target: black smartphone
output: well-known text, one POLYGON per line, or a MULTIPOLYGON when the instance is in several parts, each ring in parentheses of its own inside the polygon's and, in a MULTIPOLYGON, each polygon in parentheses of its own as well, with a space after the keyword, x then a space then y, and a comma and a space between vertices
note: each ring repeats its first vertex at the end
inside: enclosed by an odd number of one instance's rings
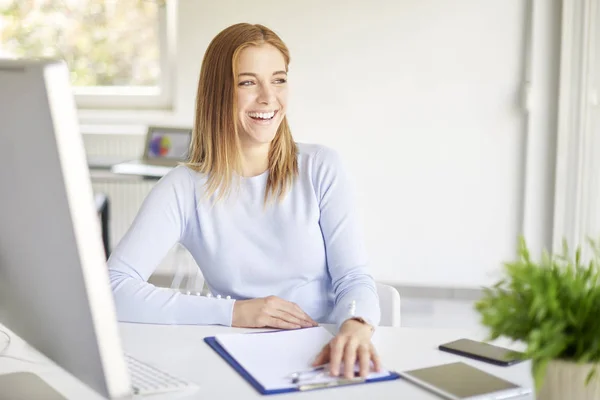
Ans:
POLYGON ((515 352, 509 349, 482 342, 466 339, 460 339, 455 341, 443 344, 439 346, 440 350, 474 359, 480 361, 487 362, 495 365, 504 366, 509 366, 524 360, 514 356, 515 352))

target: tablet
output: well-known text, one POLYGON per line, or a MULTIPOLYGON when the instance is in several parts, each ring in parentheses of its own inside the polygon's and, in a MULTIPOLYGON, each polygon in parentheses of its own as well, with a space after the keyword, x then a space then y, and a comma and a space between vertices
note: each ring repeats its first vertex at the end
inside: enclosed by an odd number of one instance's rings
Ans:
POLYGON ((400 372, 400 376, 449 400, 481 400, 514 399, 532 393, 531 389, 525 388, 495 376, 462 362, 455 362, 431 367, 400 372))

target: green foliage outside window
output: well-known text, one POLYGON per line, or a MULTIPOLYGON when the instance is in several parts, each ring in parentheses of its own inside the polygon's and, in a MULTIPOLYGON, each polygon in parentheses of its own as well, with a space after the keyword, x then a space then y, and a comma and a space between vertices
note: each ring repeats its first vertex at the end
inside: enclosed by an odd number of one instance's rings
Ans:
POLYGON ((159 2, 147 0, 0 0, 0 57, 59 58, 66 60, 71 72, 72 84, 76 86, 156 86, 160 77, 160 68, 158 16, 159 2))

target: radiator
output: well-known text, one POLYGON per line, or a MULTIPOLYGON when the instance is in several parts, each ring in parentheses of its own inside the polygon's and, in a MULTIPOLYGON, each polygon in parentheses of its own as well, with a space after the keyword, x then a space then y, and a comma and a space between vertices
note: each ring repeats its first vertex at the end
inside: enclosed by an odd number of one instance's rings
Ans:
POLYGON ((97 193, 101 192, 108 196, 110 207, 110 224, 109 228, 110 242, 110 247, 114 248, 126 232, 136 215, 144 199, 153 187, 153 182, 139 180, 141 181, 128 180, 116 181, 100 180, 94 179, 92 182, 93 190, 97 193))
MULTIPOLYGON (((135 177, 118 177, 105 173, 92 175, 92 186, 95 193, 103 193, 108 196, 110 207, 109 226, 110 246, 113 250, 128 230, 145 198, 150 192, 156 181, 146 180, 135 177)), ((186 249, 177 244, 160 263, 151 280, 156 285, 175 287, 188 290, 202 290, 203 281, 197 265, 186 249)), ((99 157, 128 159, 135 159, 142 154, 145 136, 141 134, 83 134, 87 157, 99 157)))
MULTIPOLYGON (((107 174, 99 178, 92 173, 92 185, 95 192, 102 192, 108 196, 110 204, 110 223, 109 232, 111 240, 110 247, 114 247, 122 237, 133 220, 142 202, 153 186, 153 182, 134 178, 127 178, 111 177, 107 174)), ((103 134, 84 134, 83 136, 86 153, 88 159, 103 157, 107 159, 135 159, 142 154, 144 143, 144 134, 103 134)))

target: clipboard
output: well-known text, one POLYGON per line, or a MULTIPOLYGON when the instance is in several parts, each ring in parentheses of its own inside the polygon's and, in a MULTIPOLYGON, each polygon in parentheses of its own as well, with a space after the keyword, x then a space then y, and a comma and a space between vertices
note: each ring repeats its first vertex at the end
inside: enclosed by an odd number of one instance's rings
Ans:
MULTIPOLYGON (((344 386, 350 385, 372 383, 394 380, 400 378, 400 375, 390 370, 389 374, 382 377, 370 378, 371 379, 359 378, 348 379, 340 378, 331 382, 302 383, 295 386, 278 389, 267 389, 248 371, 218 342, 216 336, 204 338, 204 341, 232 367, 236 371, 262 395, 268 395, 315 390, 344 386)), ((268 334, 275 334, 279 331, 273 332, 264 332, 268 334)))

